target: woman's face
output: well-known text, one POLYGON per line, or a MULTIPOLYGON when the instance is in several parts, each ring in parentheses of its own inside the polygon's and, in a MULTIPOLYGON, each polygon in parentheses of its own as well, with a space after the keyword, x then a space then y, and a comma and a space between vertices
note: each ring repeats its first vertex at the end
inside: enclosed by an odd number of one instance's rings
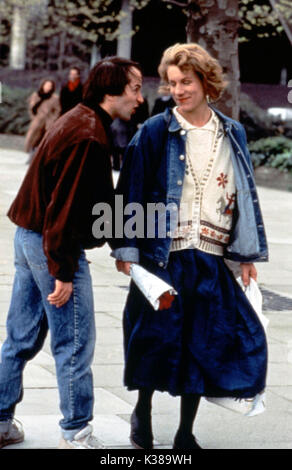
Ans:
POLYGON ((182 70, 178 67, 174 65, 170 65, 167 70, 167 74, 170 91, 179 108, 179 110, 184 117, 192 115, 201 109, 207 107, 207 102, 202 83, 199 77, 192 69, 182 70))
POLYGON ((43 87, 43 92, 47 94, 48 93, 53 90, 53 83, 50 81, 45 81, 45 84, 44 82, 42 89, 43 87))

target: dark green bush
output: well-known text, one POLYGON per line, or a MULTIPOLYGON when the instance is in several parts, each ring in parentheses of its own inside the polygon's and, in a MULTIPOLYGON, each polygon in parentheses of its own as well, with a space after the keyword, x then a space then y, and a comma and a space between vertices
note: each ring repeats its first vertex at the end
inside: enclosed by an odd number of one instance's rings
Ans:
POLYGON ((251 155, 252 161, 255 168, 262 165, 267 165, 265 166, 276 168, 282 171, 292 171, 292 140, 284 136, 273 137, 263 138, 253 142, 249 142, 249 148, 251 155))
POLYGON ((2 89, 2 102, 0 105, 0 133, 24 135, 28 127, 29 121, 30 121, 27 109, 27 101, 28 97, 32 92, 32 90, 13 87, 9 87, 3 84, 2 89))

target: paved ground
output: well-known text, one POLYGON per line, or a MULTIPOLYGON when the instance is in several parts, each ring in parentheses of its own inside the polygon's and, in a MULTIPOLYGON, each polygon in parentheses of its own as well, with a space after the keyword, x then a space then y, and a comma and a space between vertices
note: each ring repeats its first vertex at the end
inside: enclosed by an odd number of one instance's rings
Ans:
MULTIPOLYGON (((292 193, 259 188, 259 194, 264 215, 270 247, 270 263, 258 264, 260 286, 263 290, 265 313, 270 320, 268 331, 269 353, 269 365, 267 395, 267 411, 262 415, 252 418, 247 418, 202 400, 196 424, 196 434, 203 448, 208 449, 292 449, 292 226, 291 221, 292 193)), ((129 420, 136 397, 136 392, 129 392, 122 386, 123 363, 121 318, 123 306, 127 294, 128 278, 116 271, 113 259, 109 257, 109 249, 105 247, 88 252, 94 285, 97 333, 97 342, 93 366, 95 389, 95 415, 93 423, 96 435, 103 438, 107 449, 129 449, 129 420)), ((26 366, 24 377, 24 400, 17 408, 17 417, 23 422, 27 440, 14 448, 39 449, 52 449, 56 447, 59 439, 58 422, 60 418, 54 361, 51 356, 48 337, 42 352, 26 366)), ((14 228, 5 215, 26 170, 26 155, 20 151, 0 149, 0 344, 5 338, 5 323, 11 291, 13 276, 13 240, 14 228)), ((157 448, 168 449, 172 447, 172 442, 178 421, 179 400, 162 393, 155 393, 153 405, 153 425, 157 448)))

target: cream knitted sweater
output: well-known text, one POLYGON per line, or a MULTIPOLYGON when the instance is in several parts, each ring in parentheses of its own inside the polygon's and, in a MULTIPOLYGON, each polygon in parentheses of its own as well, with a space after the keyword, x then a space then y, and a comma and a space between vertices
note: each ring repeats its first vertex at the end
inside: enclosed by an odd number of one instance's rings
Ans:
POLYGON ((228 244, 232 222, 232 215, 236 198, 236 193, 233 168, 230 155, 230 145, 228 140, 224 135, 223 126, 212 109, 212 115, 208 122, 202 127, 195 127, 183 118, 175 107, 173 111, 182 128, 187 131, 186 150, 186 169, 183 183, 182 196, 179 211, 178 225, 173 236, 171 251, 195 248, 216 255, 223 255, 224 246, 228 244))

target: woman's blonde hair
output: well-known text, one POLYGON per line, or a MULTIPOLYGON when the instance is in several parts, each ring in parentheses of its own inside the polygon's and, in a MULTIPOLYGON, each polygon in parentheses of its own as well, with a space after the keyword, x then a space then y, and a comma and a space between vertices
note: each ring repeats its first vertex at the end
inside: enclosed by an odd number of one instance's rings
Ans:
POLYGON ((183 71, 191 69, 198 75, 202 83, 205 95, 208 96, 210 101, 217 101, 228 84, 224 77, 222 68, 216 59, 215 59, 202 47, 195 43, 187 43, 185 44, 175 44, 164 51, 158 70, 161 80, 161 84, 159 91, 164 94, 169 94, 169 88, 167 72, 169 66, 174 65, 183 71))

